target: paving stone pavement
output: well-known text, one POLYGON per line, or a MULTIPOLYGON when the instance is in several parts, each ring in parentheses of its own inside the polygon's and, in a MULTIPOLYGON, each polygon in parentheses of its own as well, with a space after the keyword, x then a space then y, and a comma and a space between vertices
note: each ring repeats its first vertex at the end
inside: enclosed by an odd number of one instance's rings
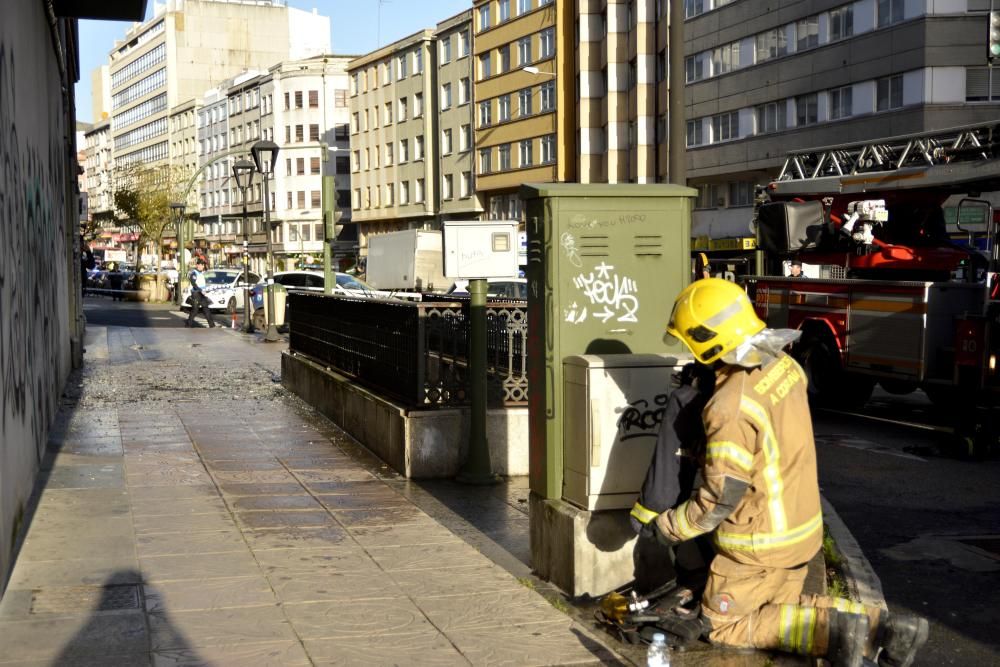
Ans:
POLYGON ((527 516, 516 508, 526 495, 522 482, 482 491, 509 510, 481 531, 467 520, 483 510, 472 500, 399 479, 332 425, 312 417, 280 388, 278 348, 230 330, 89 328, 85 367, 67 388, 27 520, 29 526, 0 607, 0 664, 35 665, 465 665, 621 664, 589 629, 555 607, 524 578, 527 516))

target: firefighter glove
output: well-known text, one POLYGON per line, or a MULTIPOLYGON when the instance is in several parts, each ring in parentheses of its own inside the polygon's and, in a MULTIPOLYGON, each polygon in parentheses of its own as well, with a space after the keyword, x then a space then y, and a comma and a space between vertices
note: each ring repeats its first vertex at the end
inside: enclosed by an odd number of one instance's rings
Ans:
POLYGON ((640 532, 640 537, 650 540, 654 540, 661 545, 667 547, 672 546, 676 543, 661 531, 658 526, 655 518, 644 524, 640 532))

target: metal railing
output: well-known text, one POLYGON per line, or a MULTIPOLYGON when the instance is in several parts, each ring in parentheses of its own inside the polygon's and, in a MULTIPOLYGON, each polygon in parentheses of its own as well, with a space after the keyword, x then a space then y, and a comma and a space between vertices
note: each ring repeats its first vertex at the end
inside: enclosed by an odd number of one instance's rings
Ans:
MULTIPOLYGON (((363 299, 303 293, 289 293, 290 350, 308 357, 350 378, 366 388, 415 408, 453 407, 469 404, 468 352, 469 330, 469 303, 456 300, 433 300, 414 302, 391 299, 363 299)), ((492 407, 526 406, 528 394, 527 369, 527 308, 524 302, 491 301, 487 307, 488 401, 492 407)))

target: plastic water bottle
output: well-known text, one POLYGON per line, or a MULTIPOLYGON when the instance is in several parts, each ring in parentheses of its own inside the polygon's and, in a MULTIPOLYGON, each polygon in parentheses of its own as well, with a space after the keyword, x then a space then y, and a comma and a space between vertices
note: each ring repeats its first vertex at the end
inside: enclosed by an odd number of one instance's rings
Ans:
POLYGON ((653 639, 648 648, 647 657, 647 667, 670 667, 670 649, 666 642, 666 638, 664 634, 658 632, 653 635, 653 639))

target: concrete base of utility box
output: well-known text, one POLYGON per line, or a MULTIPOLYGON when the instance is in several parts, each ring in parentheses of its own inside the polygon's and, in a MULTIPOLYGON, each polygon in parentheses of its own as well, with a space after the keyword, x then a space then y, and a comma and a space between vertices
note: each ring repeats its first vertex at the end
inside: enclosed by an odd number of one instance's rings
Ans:
POLYGON ((586 511, 562 500, 546 500, 532 492, 529 501, 529 507, 532 567, 539 576, 549 581, 574 598, 581 595, 601 596, 632 581, 633 577, 633 552, 636 535, 629 523, 629 510, 586 511))
MULTIPOLYGON (((469 416, 467 411, 458 409, 410 410, 357 385, 347 378, 306 357, 286 351, 282 356, 282 384, 343 429, 395 470, 410 479, 454 477, 465 458, 468 440, 469 416)), ((505 476, 528 475, 528 408, 508 408, 487 411, 487 435, 493 472, 505 476)))

